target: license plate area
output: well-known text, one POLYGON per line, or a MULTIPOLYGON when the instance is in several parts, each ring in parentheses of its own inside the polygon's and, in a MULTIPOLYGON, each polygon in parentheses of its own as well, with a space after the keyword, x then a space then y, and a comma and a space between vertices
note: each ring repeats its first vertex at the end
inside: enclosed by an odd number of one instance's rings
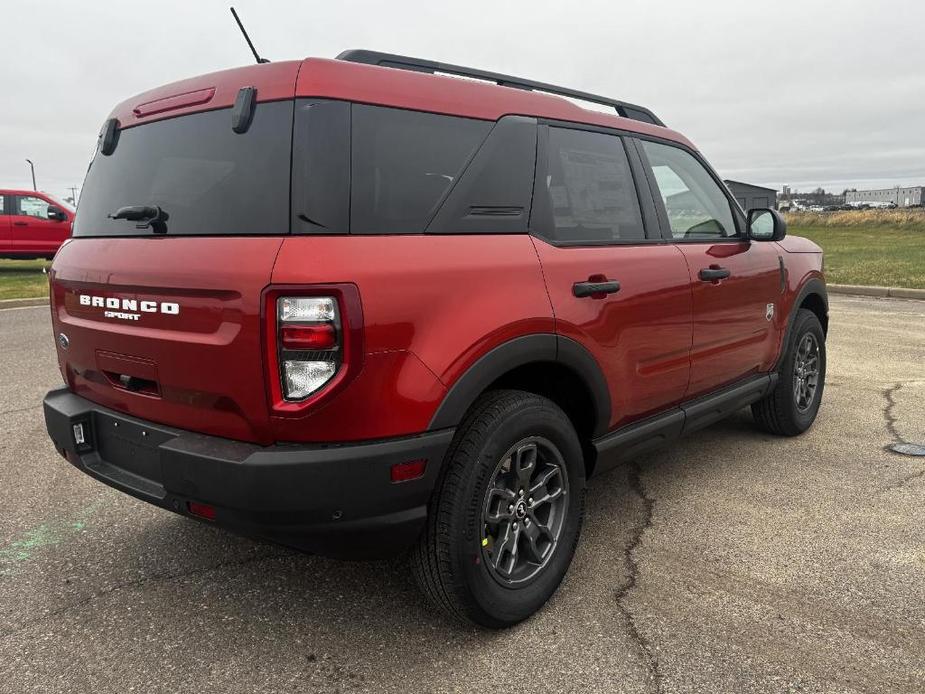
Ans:
POLYGON ((105 414, 95 413, 93 427, 95 438, 96 453, 92 460, 86 460, 85 464, 97 472, 122 484, 156 496, 163 496, 163 472, 161 466, 159 447, 162 443, 176 437, 175 432, 105 414))

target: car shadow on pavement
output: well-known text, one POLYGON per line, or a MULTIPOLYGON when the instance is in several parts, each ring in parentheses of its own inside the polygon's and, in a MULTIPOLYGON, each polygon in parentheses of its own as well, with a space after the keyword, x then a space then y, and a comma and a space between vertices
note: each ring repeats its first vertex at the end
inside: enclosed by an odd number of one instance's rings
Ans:
MULTIPOLYGON (((234 537, 235 555, 169 580, 182 583, 221 585, 223 590, 210 589, 214 609, 238 621, 268 620, 277 625, 280 637, 301 638, 311 635, 333 651, 365 647, 369 641, 401 634, 406 646, 409 638, 418 637, 423 651, 437 657, 447 657, 442 648, 431 643, 435 631, 450 639, 444 646, 471 644, 504 637, 454 623, 429 608, 416 588, 405 557, 375 562, 350 562, 333 560, 234 537)), ((757 431, 748 412, 744 412, 677 443, 670 455, 657 451, 591 482, 587 498, 588 516, 574 565, 561 591, 540 615, 515 629, 528 633, 570 615, 585 612, 584 619, 623 631, 623 618, 613 601, 629 577, 625 551, 634 542, 647 509, 630 480, 635 467, 644 478, 655 477, 669 487, 679 467, 688 463, 685 450, 701 449, 706 440, 741 446, 753 445, 756 440, 773 438, 757 431)), ((200 544, 232 542, 227 533, 181 518, 166 515, 163 521, 149 528, 152 537, 139 540, 139 546, 161 545, 164 550, 194 557, 200 544)), ((706 458, 698 464, 710 465, 706 458)))
POLYGON ((428 690, 451 690, 462 681, 489 687, 506 685, 507 675, 497 663, 517 660, 525 648, 537 655, 522 666, 522 676, 558 680, 562 689, 602 690, 618 678, 624 691, 645 691, 656 667, 626 599, 640 569, 627 553, 640 542, 653 513, 631 478, 658 479, 662 494, 689 459, 687 453, 714 441, 750 443, 759 435, 746 414, 697 433, 668 451, 650 454, 595 480, 588 489, 586 522, 573 565, 560 589, 547 606, 527 622, 499 633, 455 623, 428 608, 413 582, 405 557, 375 562, 349 562, 326 559, 251 540, 121 497, 106 535, 76 551, 98 556, 110 552, 104 565, 90 555, 75 558, 86 567, 85 575, 75 577, 78 600, 69 595, 37 628, 51 628, 56 637, 39 650, 33 639, 23 638, 17 647, 31 668, 72 668, 75 673, 134 670, 121 684, 172 687, 171 673, 185 676, 184 682, 230 687, 260 681, 271 691, 294 681, 306 688, 405 691, 413 682, 428 690), (115 646, 136 641, 140 634, 147 634, 144 649, 129 653, 115 646), (170 660, 168 672, 153 664, 170 660), (555 674, 549 672, 549 658, 556 662, 555 674))

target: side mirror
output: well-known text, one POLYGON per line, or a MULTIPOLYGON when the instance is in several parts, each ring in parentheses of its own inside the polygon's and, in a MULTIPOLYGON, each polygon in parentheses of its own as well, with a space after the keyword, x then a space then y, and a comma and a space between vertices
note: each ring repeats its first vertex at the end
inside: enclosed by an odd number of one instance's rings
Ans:
POLYGON ((60 221, 67 221, 67 215, 59 208, 50 204, 47 209, 47 217, 49 220, 60 221))
POLYGON ((759 208, 749 210, 748 214, 747 235, 750 241, 781 241, 787 234, 787 225, 780 213, 773 209, 759 208))

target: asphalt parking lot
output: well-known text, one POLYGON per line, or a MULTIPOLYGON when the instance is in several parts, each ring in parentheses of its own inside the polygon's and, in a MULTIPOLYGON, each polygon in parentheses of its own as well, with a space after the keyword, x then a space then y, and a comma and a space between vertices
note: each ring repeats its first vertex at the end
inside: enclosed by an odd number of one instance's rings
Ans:
POLYGON ((401 561, 345 564, 246 540, 138 502, 86 477, 60 459, 46 439, 40 404, 43 393, 59 383, 46 307, 0 312, 0 692, 258 691, 749 692, 921 692, 925 687, 925 459, 890 454, 884 447, 899 440, 925 442, 925 302, 833 297, 825 400, 815 428, 799 439, 776 439, 755 431, 748 411, 598 480, 589 492, 588 517, 576 560, 560 592, 537 617, 507 632, 489 633, 448 623, 425 607, 401 561))

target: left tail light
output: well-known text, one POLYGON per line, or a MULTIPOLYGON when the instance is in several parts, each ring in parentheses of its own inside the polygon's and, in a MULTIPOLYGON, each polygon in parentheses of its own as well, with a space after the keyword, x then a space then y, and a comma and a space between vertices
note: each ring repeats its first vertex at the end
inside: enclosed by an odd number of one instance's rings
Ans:
MULTIPOLYGON (((280 288, 267 293, 266 301, 269 377, 274 410, 281 412, 300 412, 342 383, 358 369, 362 353, 362 320, 358 294, 353 284, 310 288, 310 294, 298 294, 280 288)), ((307 288, 299 287, 304 293, 307 288)))
POLYGON ((304 400, 319 390, 332 379, 339 369, 341 359, 339 339, 340 319, 336 298, 330 297, 295 297, 281 296, 276 301, 283 399, 290 401, 304 400))

